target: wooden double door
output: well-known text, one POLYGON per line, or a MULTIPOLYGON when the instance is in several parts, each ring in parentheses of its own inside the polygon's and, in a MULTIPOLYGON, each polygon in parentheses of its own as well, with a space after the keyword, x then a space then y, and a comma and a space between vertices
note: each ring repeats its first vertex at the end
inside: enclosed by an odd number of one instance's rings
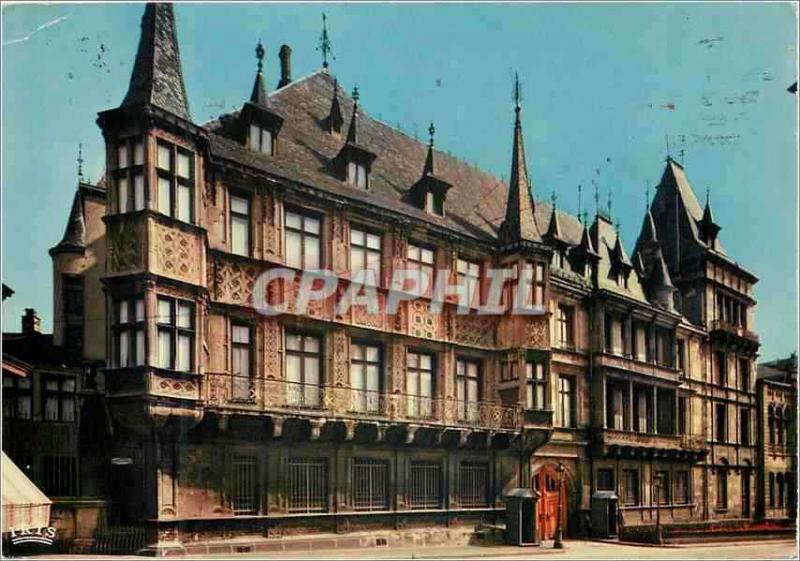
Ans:
MULTIPOLYGON (((533 477, 533 486, 540 494, 538 506, 538 533, 541 540, 554 539, 558 523, 559 489, 559 476, 554 465, 548 465, 536 472, 533 477)), ((566 480, 561 486, 562 528, 566 528, 566 480)))

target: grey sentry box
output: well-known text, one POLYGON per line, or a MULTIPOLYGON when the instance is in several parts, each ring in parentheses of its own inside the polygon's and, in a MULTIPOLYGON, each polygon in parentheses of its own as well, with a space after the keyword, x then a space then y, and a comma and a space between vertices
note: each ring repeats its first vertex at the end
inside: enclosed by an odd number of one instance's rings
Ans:
POLYGON ((525 488, 514 488, 505 495, 506 507, 506 542, 511 545, 527 546, 539 544, 538 534, 536 526, 536 517, 539 495, 537 491, 525 488))
POLYGON ((614 491, 597 491, 592 495, 591 506, 591 520, 592 536, 595 537, 605 538, 616 537, 618 532, 617 525, 618 503, 618 497, 614 491))

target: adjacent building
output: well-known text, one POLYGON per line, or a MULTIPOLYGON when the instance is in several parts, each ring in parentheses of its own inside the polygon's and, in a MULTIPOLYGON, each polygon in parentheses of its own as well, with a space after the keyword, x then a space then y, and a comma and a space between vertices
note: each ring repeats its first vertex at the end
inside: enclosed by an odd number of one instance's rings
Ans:
POLYGON ((64 239, 52 252, 55 278, 55 345, 78 349, 87 367, 103 364, 91 387, 101 388, 110 419, 100 472, 110 525, 148 525, 151 550, 196 549, 230 536, 266 541, 322 533, 350 534, 360 546, 402 539, 467 540, 478 523, 503 521, 505 491, 531 486, 541 493, 537 526, 545 539, 554 534, 559 503, 571 535, 589 531, 591 496, 607 490, 618 495, 623 526, 651 525, 659 509, 664 523, 753 518, 761 497, 754 362, 759 345, 754 326, 754 277, 724 250, 708 196, 701 207, 682 166, 669 157, 631 254, 606 209, 575 217, 539 199, 526 163, 519 97, 514 107, 510 180, 507 184, 435 148, 433 125, 427 146, 365 113, 357 91, 348 96, 327 66, 295 81, 291 76, 291 48, 281 47, 279 86, 268 92, 264 47, 258 45, 256 78, 240 109, 205 124, 192 122, 183 78, 172 4, 147 4, 129 89, 121 105, 98 115, 106 146, 106 176, 99 186, 80 185, 64 239), (391 283, 396 270, 443 277, 467 291, 470 313, 458 314, 457 300, 430 292, 402 299, 396 311, 384 314, 382 306, 406 288, 391 283), (326 268, 337 275, 334 295, 299 313, 292 297, 300 290, 300 272, 326 268), (342 312, 335 304, 363 270, 370 271, 379 310, 360 303, 342 312), (265 296, 268 302, 290 302, 281 314, 266 317, 255 310, 264 289, 259 276, 278 267, 293 273, 265 296), (502 312, 477 314, 476 310, 490 298, 492 267, 513 271, 502 287, 502 312), (540 314, 512 314, 511 305, 519 294, 540 314))

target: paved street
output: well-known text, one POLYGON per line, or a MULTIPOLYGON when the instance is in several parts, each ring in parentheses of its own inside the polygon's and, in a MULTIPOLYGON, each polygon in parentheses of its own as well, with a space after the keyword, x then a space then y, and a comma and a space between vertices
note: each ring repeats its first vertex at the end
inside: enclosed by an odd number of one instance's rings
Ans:
MULTIPOLYGON (((388 560, 423 559, 491 559, 495 560, 544 559, 560 560, 573 559, 679 559, 700 560, 723 559, 798 559, 797 542, 790 540, 735 542, 701 545, 685 545, 658 548, 654 547, 614 544, 576 540, 569 540, 562 551, 552 550, 552 542, 547 542, 536 548, 520 548, 507 546, 485 547, 429 547, 413 549, 409 548, 377 548, 353 550, 336 550, 312 553, 256 554, 243 554, 236 557, 244 559, 283 560, 356 559, 360 558, 388 560)), ((106 556, 55 555, 30 557, 34 559, 91 559, 110 558, 106 556)), ((230 555, 210 555, 196 558, 207 559, 230 559, 230 555)), ((143 559, 135 556, 118 556, 114 559, 143 559)))
MULTIPOLYGON (((431 547, 412 549, 401 548, 358 550, 343 550, 311 554, 300 554, 242 555, 248 559, 309 559, 355 559, 360 557, 372 559, 500 559, 597 559, 794 559, 798 559, 796 542, 787 540, 783 541, 724 543, 708 545, 674 546, 661 548, 641 546, 612 544, 588 541, 570 540, 563 551, 552 550, 552 542, 547 542, 538 548, 522 548, 506 546, 488 547, 431 547)), ((207 560, 223 558, 228 556, 206 556, 207 560)))

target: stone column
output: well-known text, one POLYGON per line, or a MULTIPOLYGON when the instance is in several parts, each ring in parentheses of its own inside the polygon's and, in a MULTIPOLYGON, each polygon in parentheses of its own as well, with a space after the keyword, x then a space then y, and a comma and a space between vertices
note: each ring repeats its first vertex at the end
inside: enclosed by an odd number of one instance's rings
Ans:
POLYGON ((653 385, 653 423, 652 432, 657 435, 658 432, 658 387, 653 385))

